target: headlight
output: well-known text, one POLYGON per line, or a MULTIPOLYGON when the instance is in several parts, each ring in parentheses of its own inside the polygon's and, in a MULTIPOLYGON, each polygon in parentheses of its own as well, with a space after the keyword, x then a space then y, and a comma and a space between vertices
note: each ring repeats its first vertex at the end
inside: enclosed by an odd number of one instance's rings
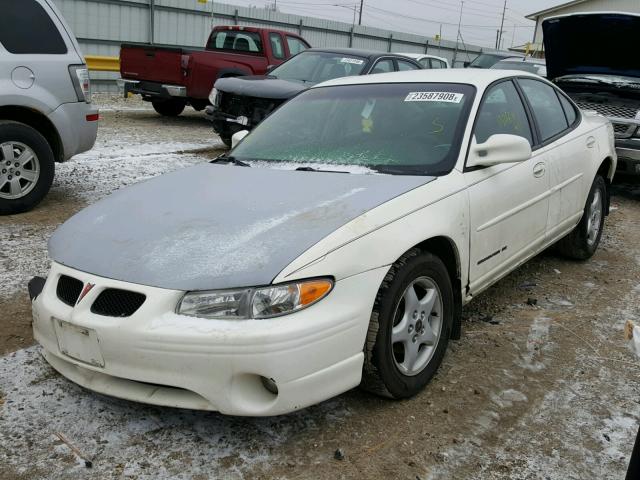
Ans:
POLYGON ((216 105, 216 101, 218 93, 218 92, 216 88, 212 88, 208 98, 210 103, 213 105, 216 105))
POLYGON ((178 314, 215 319, 264 319, 288 314, 305 308, 317 302, 326 296, 333 287, 333 281, 329 279, 311 279, 292 283, 252 288, 228 290, 188 292, 183 297, 176 310, 178 314))

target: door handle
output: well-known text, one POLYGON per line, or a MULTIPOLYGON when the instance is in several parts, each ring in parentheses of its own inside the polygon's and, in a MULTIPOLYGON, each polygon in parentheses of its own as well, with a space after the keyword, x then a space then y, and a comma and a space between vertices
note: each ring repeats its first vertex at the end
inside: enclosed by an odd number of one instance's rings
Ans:
POLYGON ((544 162, 540 162, 535 165, 533 169, 533 173, 534 177, 538 178, 543 176, 545 172, 545 164, 544 162))
POLYGON ((595 137, 591 136, 587 138, 586 143, 587 148, 593 148, 594 144, 595 146, 596 141, 595 137))

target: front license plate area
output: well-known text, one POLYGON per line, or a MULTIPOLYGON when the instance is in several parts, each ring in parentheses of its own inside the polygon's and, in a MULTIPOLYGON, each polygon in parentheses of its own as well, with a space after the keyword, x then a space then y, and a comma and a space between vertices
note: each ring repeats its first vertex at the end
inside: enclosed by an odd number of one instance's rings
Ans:
POLYGON ((65 355, 74 359, 88 364, 93 366, 104 367, 104 362, 98 340, 95 330, 80 326, 61 320, 53 318, 53 321, 60 351, 65 355))

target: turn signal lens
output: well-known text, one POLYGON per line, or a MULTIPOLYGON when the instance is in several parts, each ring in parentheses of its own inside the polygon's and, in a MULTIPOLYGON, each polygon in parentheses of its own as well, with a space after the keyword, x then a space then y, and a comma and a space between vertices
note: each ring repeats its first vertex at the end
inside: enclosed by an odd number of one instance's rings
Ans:
POLYGON ((300 296, 299 301, 300 305, 305 306, 312 304, 326 295, 332 289, 332 282, 328 280, 314 280, 299 284, 300 296))

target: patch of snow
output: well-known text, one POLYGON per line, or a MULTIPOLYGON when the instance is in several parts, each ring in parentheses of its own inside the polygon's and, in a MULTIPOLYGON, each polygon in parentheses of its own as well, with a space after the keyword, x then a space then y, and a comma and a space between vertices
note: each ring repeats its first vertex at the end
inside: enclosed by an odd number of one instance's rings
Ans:
POLYGON ((30 478, 35 478, 34 472, 47 472, 47 478, 53 480, 95 478, 106 479, 135 478, 141 480, 190 479, 196 477, 241 479, 247 476, 255 478, 251 471, 287 461, 277 452, 284 443, 292 441, 304 431, 342 422, 351 414, 340 397, 286 416, 263 418, 226 417, 216 413, 156 407, 116 399, 90 392, 66 380, 49 367, 39 353, 39 347, 32 347, 0 358, 0 432, 0 464, 30 478), (87 470, 53 432, 59 432, 93 462, 93 470, 87 470))
POLYGON ((547 342, 549 335, 549 331, 552 319, 544 316, 540 316, 535 318, 532 324, 531 324, 526 344, 527 352, 521 355, 521 359, 520 366, 524 368, 535 372, 546 368, 543 360, 537 360, 540 351, 547 342))

